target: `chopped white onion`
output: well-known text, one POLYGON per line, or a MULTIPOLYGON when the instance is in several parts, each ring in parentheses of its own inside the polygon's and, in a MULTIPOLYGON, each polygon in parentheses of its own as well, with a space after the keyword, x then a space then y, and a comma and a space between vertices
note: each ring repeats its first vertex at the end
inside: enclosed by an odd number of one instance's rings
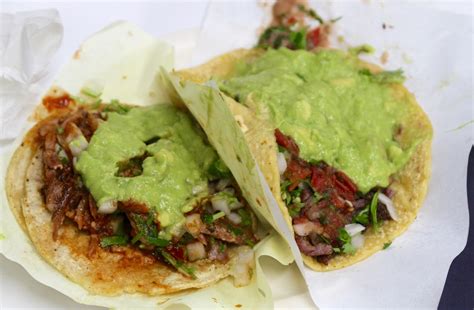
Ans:
POLYGON ((348 224, 344 227, 347 232, 350 236, 353 236, 365 230, 365 228, 363 225, 356 223, 351 223, 353 224, 348 224))
POLYGON ((278 152, 277 157, 277 162, 280 175, 282 175, 285 171, 287 168, 287 163, 284 154, 280 152, 278 152))
POLYGON ((225 198, 215 197, 214 198, 210 200, 215 211, 223 211, 226 215, 230 214, 230 211, 229 206, 227 201, 225 198))
POLYGON ((227 215, 227 217, 232 223, 237 225, 241 223, 242 219, 240 215, 234 212, 231 212, 231 213, 227 215))
POLYGON ((204 247, 202 243, 198 242, 194 242, 187 245, 186 246, 188 258, 190 261, 194 261, 205 258, 206 256, 205 248, 204 247))
POLYGON ((88 147, 88 143, 85 137, 82 134, 76 138, 69 143, 69 147, 74 157, 76 157, 83 151, 88 147))
POLYGON ((234 278, 234 286, 239 287, 248 285, 250 283, 255 265, 254 253, 251 247, 243 246, 238 248, 238 254, 236 260, 231 269, 231 273, 234 278))
POLYGON ((365 237, 360 233, 358 233, 353 236, 352 235, 352 239, 351 243, 354 248, 359 249, 363 246, 365 241, 365 237))
POLYGON ((204 225, 199 214, 195 213, 187 216, 186 215, 185 224, 186 231, 195 237, 199 235, 201 232, 201 230, 204 225))
POLYGON ((398 215, 391 199, 385 195, 381 193, 379 193, 378 200, 383 204, 386 206, 391 218, 395 221, 397 221, 399 220, 399 216, 398 215))
POLYGON ((109 200, 104 202, 99 205, 98 212, 102 214, 110 214, 116 211, 117 207, 117 202, 112 200, 109 200))
POLYGON ((319 227, 312 222, 311 221, 307 221, 309 222, 301 223, 293 225, 294 232, 298 235, 301 236, 307 236, 312 232, 320 233, 321 231, 320 227, 319 227))

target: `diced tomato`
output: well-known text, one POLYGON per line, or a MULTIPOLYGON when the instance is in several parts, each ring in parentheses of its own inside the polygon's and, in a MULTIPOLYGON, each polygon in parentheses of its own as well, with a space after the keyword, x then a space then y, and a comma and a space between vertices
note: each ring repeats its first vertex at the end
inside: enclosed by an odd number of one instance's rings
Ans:
POLYGON ((354 193, 358 191, 357 187, 352 181, 345 173, 341 171, 337 171, 336 173, 336 177, 340 180, 348 187, 350 191, 354 193))
POLYGON ((326 173, 325 169, 324 169, 317 166, 312 166, 312 171, 311 184, 314 190, 320 193, 324 192, 332 187, 331 176, 326 173))
POLYGON ((299 160, 291 159, 288 164, 288 166, 285 172, 285 176, 293 183, 288 188, 290 191, 294 189, 299 183, 307 178, 311 175, 311 170, 310 166, 299 160))
POLYGON ((314 49, 316 47, 320 44, 321 41, 320 36, 320 31, 321 33, 320 27, 318 27, 308 32, 307 37, 307 39, 314 49))
POLYGON ((173 256, 177 259, 180 260, 184 260, 185 258, 185 252, 183 247, 181 246, 174 245, 170 245, 166 247, 166 250, 173 256))
POLYGON ((57 97, 48 96, 44 98, 43 97, 42 103, 47 109, 48 111, 52 111, 58 109, 64 109, 69 107, 74 101, 69 95, 66 94, 61 96, 57 97))
POLYGON ((279 129, 275 129, 275 136, 277 144, 286 149, 292 154, 296 156, 299 156, 299 148, 295 141, 289 136, 284 135, 279 129))
POLYGON ((296 23, 297 19, 296 21, 296 18, 293 16, 289 18, 287 22, 289 24, 287 25, 292 25, 296 23))

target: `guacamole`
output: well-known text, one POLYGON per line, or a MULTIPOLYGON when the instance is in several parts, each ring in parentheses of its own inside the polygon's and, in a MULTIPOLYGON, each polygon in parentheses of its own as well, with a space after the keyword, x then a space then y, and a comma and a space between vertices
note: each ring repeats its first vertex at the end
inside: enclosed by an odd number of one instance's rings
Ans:
POLYGON ((315 53, 302 50, 294 51, 282 48, 277 50, 271 49, 251 63, 239 64, 231 78, 220 82, 221 90, 252 109, 259 115, 269 120, 285 134, 293 137, 300 149, 300 156, 310 162, 322 161, 346 173, 358 186, 363 193, 376 186, 386 187, 389 183, 389 176, 399 170, 408 160, 415 145, 402 147, 393 137, 407 111, 406 105, 402 104, 393 93, 389 83, 395 81, 386 78, 387 74, 377 76, 360 67, 360 62, 355 55, 335 50, 323 50, 315 53))
POLYGON ((185 212, 191 211, 194 201, 207 194, 208 169, 218 158, 216 152, 206 143, 201 133, 188 115, 169 105, 156 105, 143 108, 133 108, 124 114, 109 113, 107 121, 101 124, 90 140, 88 148, 81 153, 75 167, 82 177, 83 181, 92 194, 98 205, 110 201, 131 201, 145 204, 160 222, 161 227, 165 232, 161 237, 169 237, 174 228, 183 223, 185 212), (142 164, 142 174, 132 177, 121 177, 117 175, 120 163, 140 156, 145 157, 142 164))

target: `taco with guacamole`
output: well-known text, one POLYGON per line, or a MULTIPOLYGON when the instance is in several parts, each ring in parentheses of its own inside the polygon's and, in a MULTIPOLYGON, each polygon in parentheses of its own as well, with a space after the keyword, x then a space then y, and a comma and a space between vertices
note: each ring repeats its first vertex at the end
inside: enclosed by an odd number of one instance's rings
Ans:
POLYGON ((254 262, 253 246, 259 241, 257 218, 241 192, 229 170, 190 115, 170 104, 137 107, 117 102, 87 104, 58 90, 43 99, 43 109, 48 111, 27 134, 12 158, 7 172, 6 187, 10 207, 40 255, 69 279, 81 285, 93 294, 106 295, 132 294, 161 295, 188 289, 205 287, 229 276, 234 277, 234 285, 241 286, 248 284, 252 277, 254 262))
POLYGON ((403 86, 404 76, 401 70, 387 71, 359 59, 358 53, 371 51, 367 45, 345 51, 321 47, 315 37, 322 30, 297 28, 286 19, 288 24, 269 27, 262 35, 256 49, 239 50, 220 56, 201 66, 175 73, 182 79, 182 84, 203 83, 213 80, 225 98, 226 103, 243 132, 254 132, 245 137, 288 224, 294 233, 295 240, 306 264, 316 271, 328 271, 349 266, 389 246, 393 239, 403 233, 414 220, 426 194, 431 168, 431 150, 432 128, 428 118, 409 91, 403 86), (264 134, 266 147, 261 147, 263 139, 253 139, 264 134), (264 132, 269 125, 271 134, 264 132))

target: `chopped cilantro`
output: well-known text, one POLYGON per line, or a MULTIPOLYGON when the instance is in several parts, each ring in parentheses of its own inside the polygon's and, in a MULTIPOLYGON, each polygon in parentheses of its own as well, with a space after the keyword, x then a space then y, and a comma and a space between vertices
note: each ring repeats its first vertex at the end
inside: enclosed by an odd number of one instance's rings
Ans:
POLYGON ((219 246, 219 252, 222 253, 226 250, 227 247, 225 243, 220 243, 219 246))
POLYGON ((213 215, 211 214, 203 214, 202 217, 202 221, 207 224, 212 224, 213 220, 213 215))
POLYGON ((241 225, 244 226, 251 226, 252 224, 252 219, 249 212, 243 208, 239 208, 237 212, 240 216, 242 220, 241 221, 241 225))
POLYGON ((64 133, 64 128, 60 126, 57 126, 56 129, 57 134, 58 134, 60 135, 64 133))
POLYGON ((368 205, 356 215, 353 220, 354 223, 359 223, 363 225, 367 225, 369 222, 369 205, 368 205))
POLYGON ((212 215, 212 222, 216 221, 216 220, 225 216, 226 214, 222 211, 220 211, 212 215))
POLYGON ((127 236, 123 235, 115 235, 117 236, 113 236, 101 238, 101 239, 100 243, 101 247, 107 247, 115 245, 126 245, 128 241, 128 240, 127 236))
POLYGON ((349 254, 353 254, 357 251, 356 250, 352 244, 351 243, 347 243, 343 245, 343 253, 349 254))
POLYGON ((243 234, 243 232, 240 228, 234 227, 230 225, 228 225, 228 228, 231 232, 233 234, 236 236, 239 236, 243 234))
POLYGON ((311 9, 307 9, 304 5, 300 4, 299 3, 298 8, 301 12, 304 12, 307 16, 311 17, 317 21, 321 24, 324 24, 324 20, 317 14, 315 10, 311 9))
POLYGON ((367 69, 363 69, 359 71, 360 74, 368 76, 374 81, 380 83, 402 83, 405 81, 405 77, 403 71, 400 69, 392 71, 384 71, 377 73, 373 73, 369 70, 367 69))
POLYGON ((184 274, 191 277, 192 279, 196 279, 197 278, 195 274, 195 269, 189 266, 188 266, 182 262, 177 260, 174 256, 165 251, 160 251, 162 252, 159 252, 168 263, 173 266, 179 271, 184 274))
POLYGON ((376 192, 373 197, 370 206, 370 211, 372 223, 373 227, 376 232, 378 231, 377 210, 377 208, 379 192, 376 192))
POLYGON ((306 29, 304 28, 299 31, 294 31, 290 32, 289 39, 295 49, 306 49, 306 29))
POLYGON ((164 247, 168 245, 170 241, 156 237, 146 237, 147 242, 151 244, 152 245, 159 247, 164 247))
POLYGON ((208 173, 210 176, 212 180, 229 178, 232 176, 230 170, 220 158, 216 160, 209 166, 208 171, 208 173))
POLYGON ((315 202, 318 202, 324 198, 324 195, 319 194, 316 190, 313 194, 314 199, 315 197, 315 202))
POLYGON ((364 44, 362 45, 350 48, 349 49, 349 53, 354 55, 358 55, 362 53, 372 54, 375 50, 372 46, 367 44, 364 44))
POLYGON ((131 107, 129 107, 120 103, 118 100, 114 99, 108 104, 106 106, 104 110, 106 112, 115 112, 119 114, 124 114, 128 113, 131 109, 131 107))
POLYGON ((158 237, 158 230, 156 226, 153 222, 154 215, 151 212, 146 219, 142 216, 137 214, 132 214, 131 216, 135 224, 137 231, 137 235, 133 238, 132 242, 136 242, 141 239, 147 244, 159 247, 163 247, 168 245, 169 241, 162 239, 158 237), (140 237, 136 237, 140 235, 140 237))
POLYGON ((383 248, 383 250, 387 249, 389 247, 391 247, 389 246, 393 243, 391 242, 386 242, 388 243, 384 243, 383 248))
POLYGON ((143 237, 143 233, 141 232, 137 234, 136 234, 132 240, 131 241, 132 244, 134 244, 138 241, 143 237))
POLYGON ((289 213, 292 218, 298 217, 303 206, 302 204, 294 204, 288 207, 288 209, 289 213))
POLYGON ((327 244, 331 244, 330 240, 324 236, 322 235, 318 235, 321 240, 327 244))
POLYGON ((252 248, 255 246, 255 242, 249 239, 245 240, 246 245, 247 245, 252 248))
POLYGON ((353 247, 352 243, 352 239, 350 235, 348 233, 345 228, 340 228, 339 231, 339 239, 343 244, 342 248, 342 252, 348 254, 352 254, 357 250, 353 247))

